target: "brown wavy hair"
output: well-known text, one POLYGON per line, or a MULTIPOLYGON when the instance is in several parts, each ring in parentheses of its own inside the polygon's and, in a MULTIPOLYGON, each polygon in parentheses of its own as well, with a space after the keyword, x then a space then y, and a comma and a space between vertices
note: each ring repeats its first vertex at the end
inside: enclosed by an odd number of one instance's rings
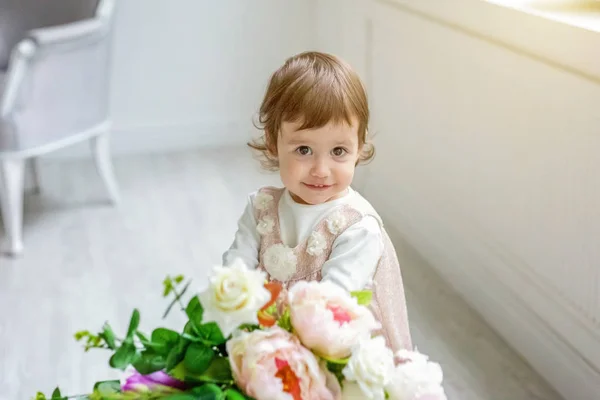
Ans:
POLYGON ((374 147, 368 140, 368 125, 370 116, 366 91, 357 73, 344 61, 332 55, 319 52, 304 52, 289 58, 271 77, 259 111, 257 127, 263 131, 261 137, 247 144, 257 151, 264 167, 270 170, 278 170, 277 143, 282 122, 302 122, 299 130, 321 128, 330 122, 351 124, 354 117, 358 122, 359 149, 360 153, 358 163, 370 161, 374 156, 374 147))

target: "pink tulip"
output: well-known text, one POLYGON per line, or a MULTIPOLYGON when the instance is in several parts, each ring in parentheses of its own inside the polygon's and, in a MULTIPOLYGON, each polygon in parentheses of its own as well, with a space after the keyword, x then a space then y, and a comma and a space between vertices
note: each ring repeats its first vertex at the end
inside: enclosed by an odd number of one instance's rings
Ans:
POLYGON ((291 322, 295 332, 305 346, 322 356, 331 359, 342 359, 350 356, 353 348, 362 339, 370 337, 373 331, 380 326, 369 309, 358 304, 356 299, 339 286, 329 282, 307 282, 301 281, 294 285, 288 293, 288 301, 290 309, 291 322))
POLYGON ((302 346, 298 339, 287 331, 276 326, 266 330, 256 330, 252 332, 239 332, 227 342, 227 349, 234 378, 237 385, 248 395, 258 399, 273 399, 306 400, 310 399, 337 400, 341 395, 341 390, 337 381, 326 369, 321 366, 312 352, 302 346))

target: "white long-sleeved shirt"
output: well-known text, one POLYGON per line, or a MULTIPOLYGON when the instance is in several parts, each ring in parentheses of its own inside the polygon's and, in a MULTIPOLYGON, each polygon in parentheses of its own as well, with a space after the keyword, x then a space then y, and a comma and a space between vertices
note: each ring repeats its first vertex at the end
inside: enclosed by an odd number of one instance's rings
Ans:
MULTIPOLYGON (((365 216, 362 220, 349 227, 334 241, 330 257, 324 264, 322 268, 322 279, 331 281, 349 291, 361 290, 370 282, 372 278, 383 250, 383 244, 381 228, 377 218, 370 216, 365 216)), ((307 239, 315 225, 328 215, 332 208, 339 205, 356 201, 360 195, 350 187, 348 193, 344 196, 338 199, 318 205, 305 205, 295 202, 288 191, 284 190, 278 205, 281 239, 284 244, 290 247, 294 247, 299 243, 307 239)), ((254 192, 249 196, 247 205, 238 222, 238 228, 232 246, 223 254, 223 265, 230 265, 236 258, 240 258, 251 268, 257 268, 261 238, 256 228, 257 224, 254 212, 254 198, 258 192, 254 192)))

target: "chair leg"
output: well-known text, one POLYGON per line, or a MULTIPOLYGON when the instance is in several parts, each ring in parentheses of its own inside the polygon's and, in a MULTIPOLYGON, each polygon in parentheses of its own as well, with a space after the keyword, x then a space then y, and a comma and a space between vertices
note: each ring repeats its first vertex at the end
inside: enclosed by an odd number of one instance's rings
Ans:
POLYGON ((32 184, 33 185, 31 188, 32 193, 39 194, 41 189, 40 189, 39 166, 38 158, 32 157, 27 162, 29 166, 31 172, 32 184))
POLYGON ((108 192, 110 199, 113 204, 118 204, 120 200, 119 190, 113 169, 110 153, 110 148, 109 133, 105 132, 91 139, 92 150, 94 154, 96 167, 101 178, 108 192))
POLYGON ((21 159, 7 159, 0 161, 0 205, 6 237, 3 246, 3 252, 13 256, 17 256, 21 254, 23 250, 22 225, 23 217, 23 203, 24 181, 25 160, 21 159))

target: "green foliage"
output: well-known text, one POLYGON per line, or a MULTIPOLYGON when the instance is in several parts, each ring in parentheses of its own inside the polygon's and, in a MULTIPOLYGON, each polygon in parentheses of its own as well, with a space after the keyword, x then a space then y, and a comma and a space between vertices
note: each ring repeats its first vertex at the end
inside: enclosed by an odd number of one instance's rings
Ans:
POLYGON ((113 350, 116 350, 117 346, 116 345, 115 336, 113 331, 110 325, 106 322, 103 327, 102 331, 99 335, 100 338, 102 338, 108 347, 113 350))
POLYGON ((212 361, 215 356, 214 351, 210 346, 200 343, 192 343, 187 349, 184 358, 184 364, 187 370, 195 374, 201 374, 207 370, 212 361))
POLYGON ((289 309, 286 309, 278 320, 277 322, 278 326, 285 330, 289 332, 292 332, 292 328, 291 317, 289 309))
POLYGON ((224 394, 225 394, 225 399, 228 400, 238 400, 249 399, 249 397, 247 397, 238 391, 234 389, 227 389, 224 394))
POLYGON ((150 341, 146 346, 151 348, 155 353, 162 355, 166 357, 169 353, 170 349, 177 345, 181 337, 179 333, 165 328, 157 328, 152 332, 150 341))
POLYGON ((84 348, 86 352, 93 348, 102 348, 109 347, 109 345, 105 343, 103 338, 99 335, 95 335, 86 330, 84 331, 80 331, 75 333, 75 340, 80 341, 85 340, 86 342, 84 348))
POLYGON ((166 366, 166 360, 164 356, 155 352, 153 349, 146 349, 140 352, 140 356, 133 364, 132 362, 134 368, 141 374, 145 375, 150 374, 157 371, 163 370, 166 366))
POLYGON ((195 326, 199 326, 202 322, 203 314, 204 310, 197 296, 194 296, 189 302, 185 310, 190 322, 195 326))
POLYGON ((207 344, 217 346, 222 344, 226 342, 226 339, 217 324, 213 322, 202 324, 198 329, 198 337, 202 340, 207 344))
POLYGON ((125 370, 127 366, 131 364, 135 361, 137 353, 137 349, 133 343, 123 343, 111 357, 109 361, 109 365, 113 368, 123 370, 125 370))
POLYGON ((346 363, 342 363, 333 361, 327 361, 326 365, 328 370, 333 373, 333 375, 337 378, 338 382, 342 383, 344 379, 343 372, 342 372, 344 368, 346 365, 346 363))
MULTIPOLYGON (((227 339, 216 323, 203 320, 204 310, 197 296, 192 296, 184 306, 183 298, 191 282, 185 282, 184 275, 177 275, 173 277, 167 276, 163 282, 163 297, 172 297, 163 317, 167 316, 172 308, 177 304, 187 318, 183 330, 179 332, 162 327, 156 328, 148 335, 140 331, 141 316, 138 309, 133 310, 124 336, 118 337, 110 324, 106 321, 97 334, 85 329, 75 333, 75 339, 83 344, 85 351, 93 349, 101 349, 110 351, 108 363, 111 368, 123 370, 132 365, 139 374, 146 375, 159 371, 164 371, 172 377, 185 383, 187 389, 183 391, 172 388, 152 389, 140 392, 123 392, 119 381, 100 381, 95 384, 92 393, 77 397, 65 397, 57 387, 48 398, 41 392, 37 393, 34 400, 210 400, 235 400, 252 399, 244 394, 235 385, 225 346, 227 339)), ((342 371, 348 360, 332 360, 323 358, 327 366, 339 380, 343 380, 342 371)), ((289 310, 285 310, 276 323, 289 332, 293 331, 289 310)), ((371 294, 365 291, 352 293, 358 300, 359 304, 370 304, 371 294)), ((239 327, 247 332, 262 328, 259 325, 248 324, 239 327)))
POLYGON ((372 298, 372 291, 368 290, 364 290, 362 291, 357 291, 351 292, 351 295, 356 298, 359 305, 367 306, 371 304, 372 298))
MULTIPOLYGON (((121 392, 120 381, 101 381, 96 383, 91 394, 85 396, 86 400, 152 400, 156 399, 185 400, 215 399, 224 400, 250 399, 236 390, 224 345, 226 340, 217 324, 213 322, 204 323, 203 318, 204 310, 197 296, 193 296, 185 307, 182 299, 190 285, 181 274, 174 277, 167 276, 163 282, 163 297, 173 297, 162 317, 166 317, 172 308, 178 304, 188 318, 182 333, 162 327, 156 328, 148 336, 139 330, 141 319, 140 311, 134 308, 124 337, 118 338, 110 324, 105 322, 99 333, 95 334, 86 329, 75 333, 75 339, 84 343, 85 352, 91 349, 104 349, 110 351, 109 366, 115 369, 124 370, 131 364, 142 376, 163 370, 173 377, 189 384, 189 389, 183 392, 172 393, 134 392, 121 392)), ((50 398, 40 392, 36 394, 35 400, 67 400, 57 387, 50 398)))

